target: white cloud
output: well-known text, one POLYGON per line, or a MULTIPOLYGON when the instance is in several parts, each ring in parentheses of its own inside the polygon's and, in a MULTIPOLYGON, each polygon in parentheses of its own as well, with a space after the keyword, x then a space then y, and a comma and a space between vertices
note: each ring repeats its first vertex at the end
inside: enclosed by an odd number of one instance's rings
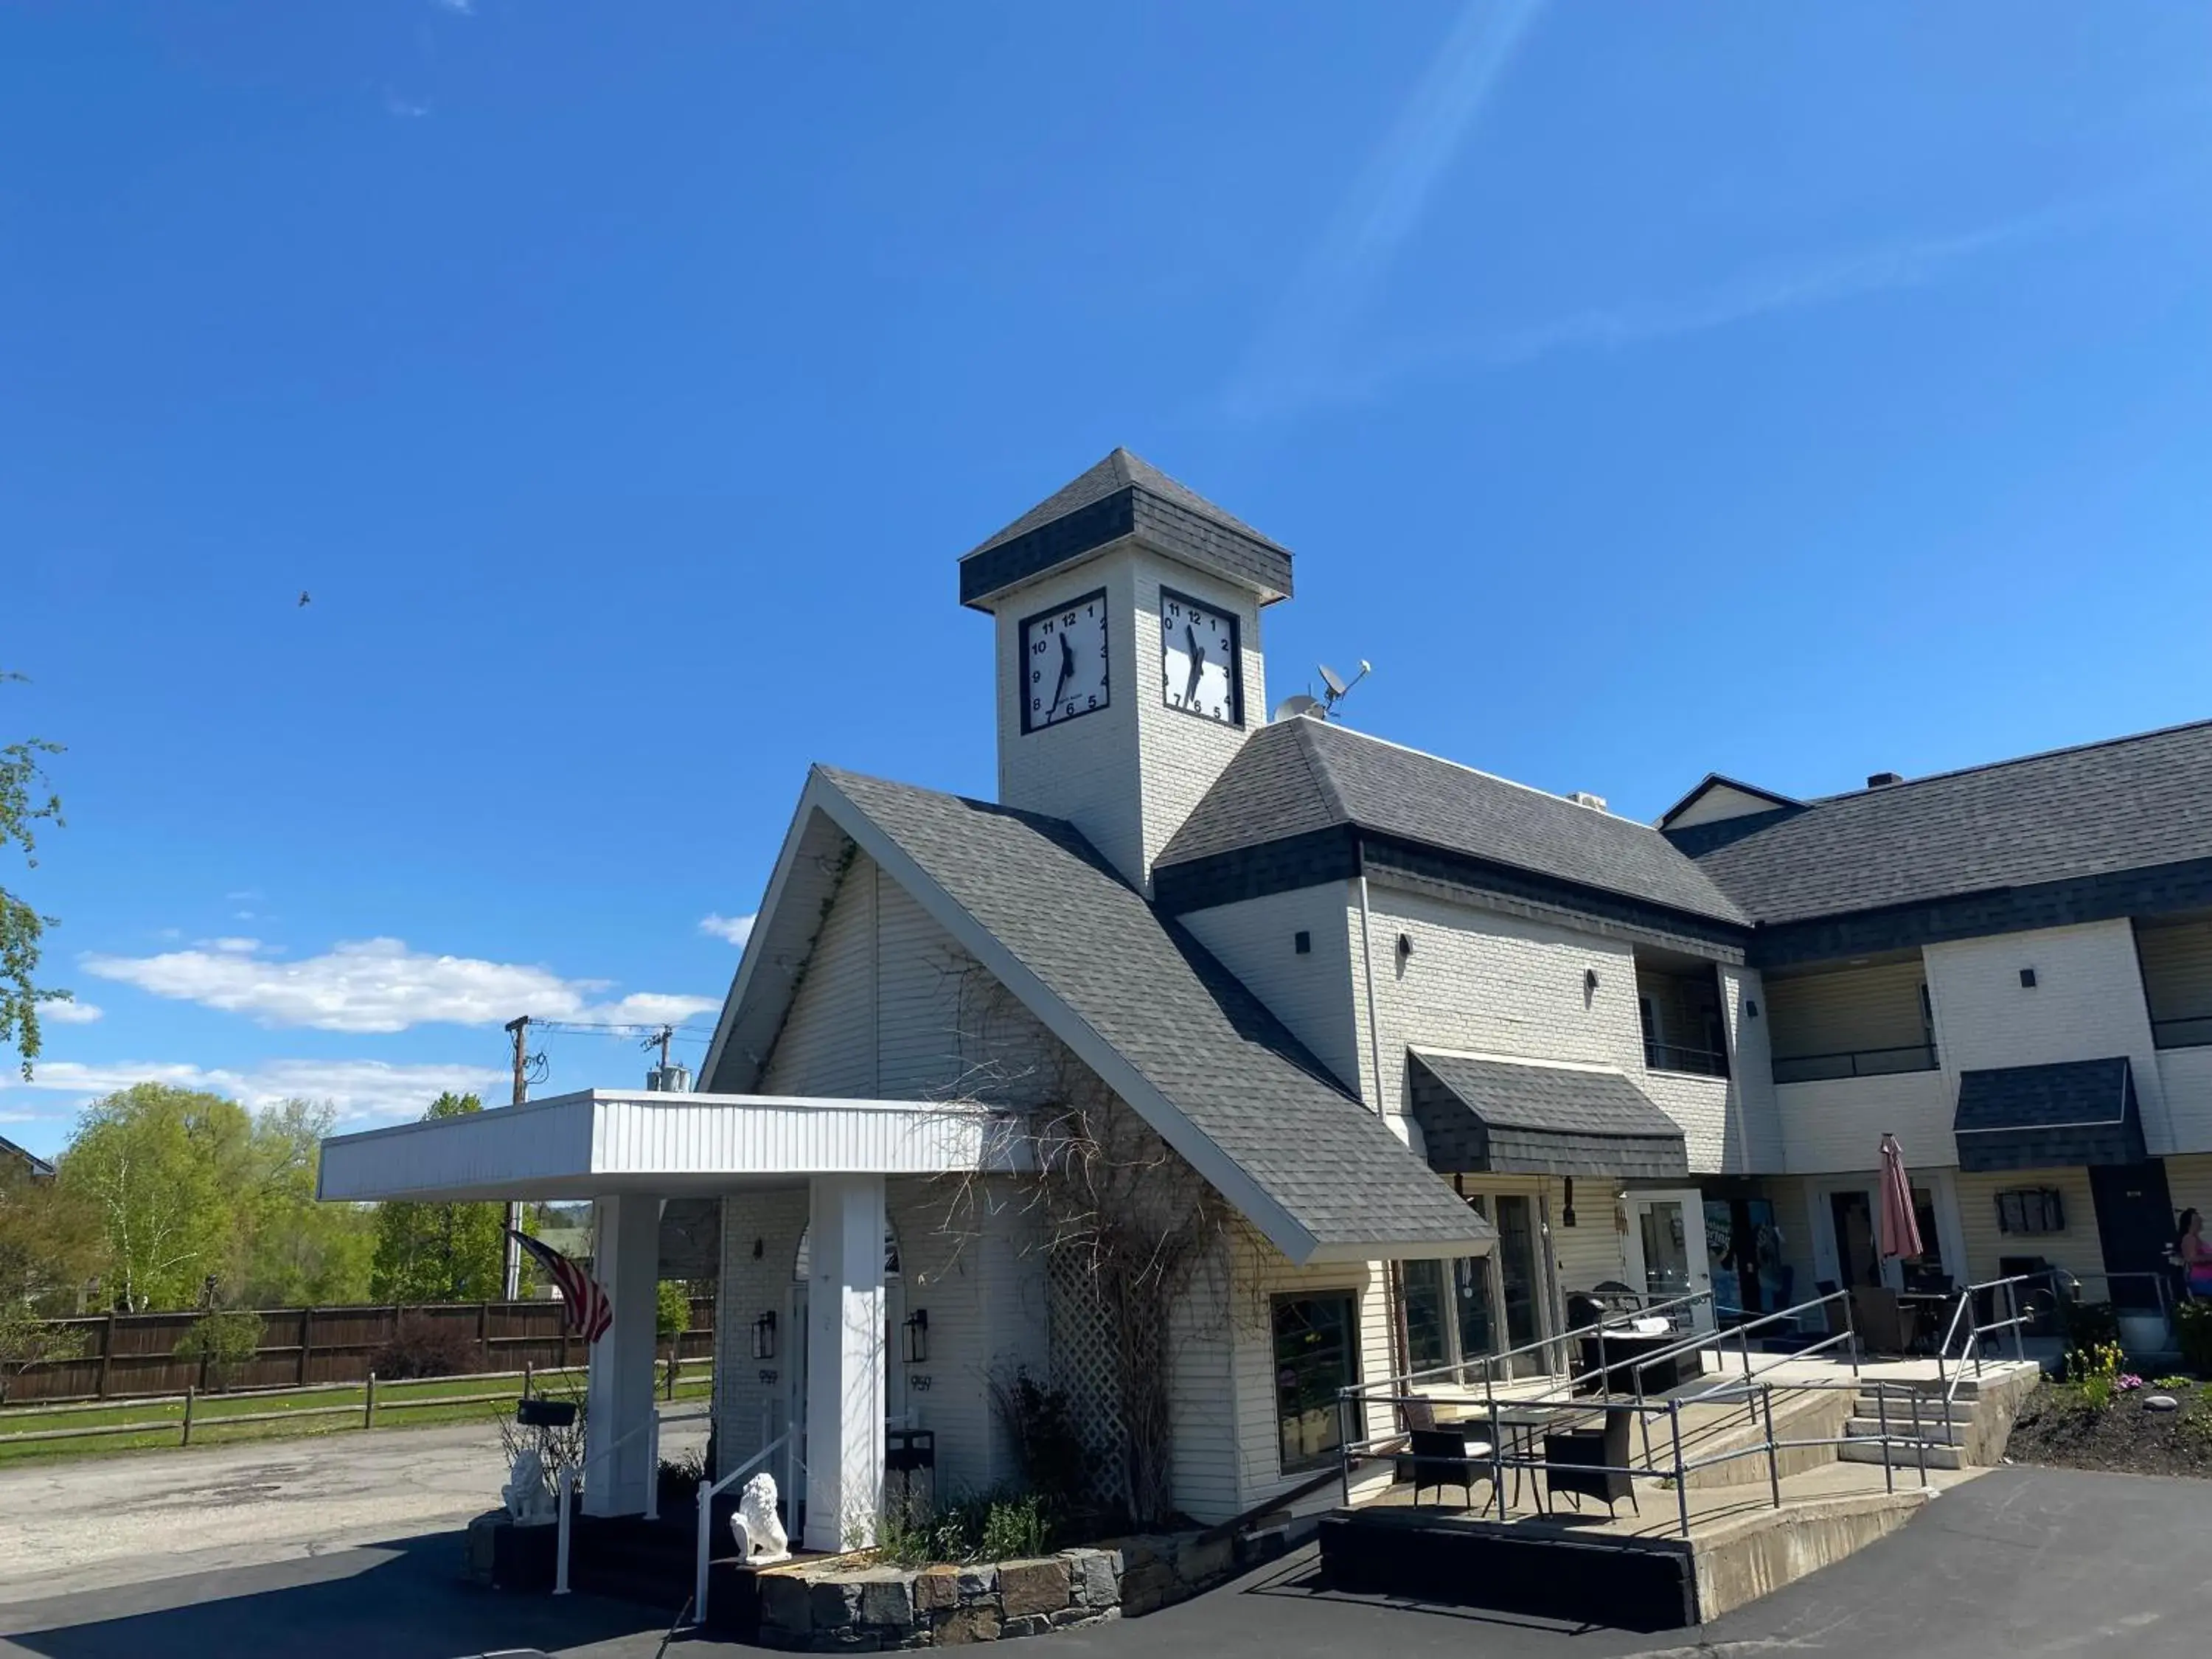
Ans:
POLYGON ((380 938, 340 943, 321 955, 296 961, 273 960, 264 950, 226 948, 254 943, 233 939, 139 958, 90 954, 81 960, 86 972, 160 995, 252 1017, 264 1024, 362 1033, 395 1033, 422 1023, 495 1025, 524 1013, 542 1018, 647 1023, 678 1021, 720 1006, 720 998, 637 992, 611 1000, 597 1000, 611 987, 606 980, 567 979, 544 967, 414 951, 398 939, 380 938))
MULTIPOLYGON (((0 1080, 9 1090, 34 1090, 78 1096, 82 1103, 138 1083, 151 1082, 224 1094, 256 1110, 295 1097, 335 1104, 341 1121, 357 1127, 378 1122, 412 1121, 441 1091, 477 1092, 491 1103, 504 1100, 510 1073, 502 1068, 453 1064, 397 1064, 365 1060, 272 1059, 243 1071, 177 1062, 102 1062, 41 1061, 27 1085, 11 1076, 0 1080)), ((21 1121, 56 1114, 0 1111, 0 1119, 21 1121)))
POLYGON ((757 919, 755 915, 730 917, 711 913, 698 923, 699 932, 723 939, 734 945, 743 946, 750 938, 757 919))
POLYGON ((385 106, 388 113, 399 118, 421 118, 431 112, 429 104, 406 99, 397 93, 386 92, 385 106))
POLYGON ((81 1000, 41 1001, 39 1006, 39 1017, 42 1023, 65 1024, 84 1024, 96 1022, 103 1017, 104 1010, 98 1006, 81 1000))

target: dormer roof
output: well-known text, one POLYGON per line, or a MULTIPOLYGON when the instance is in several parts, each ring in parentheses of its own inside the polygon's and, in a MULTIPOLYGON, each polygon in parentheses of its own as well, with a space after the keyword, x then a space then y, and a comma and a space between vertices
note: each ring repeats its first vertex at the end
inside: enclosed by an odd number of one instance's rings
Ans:
POLYGON ((960 562, 960 599, 964 605, 988 610, 997 597, 1132 535, 1186 563, 1258 592, 1264 605, 1291 595, 1291 552, 1123 447, 1117 449, 964 556, 960 562))

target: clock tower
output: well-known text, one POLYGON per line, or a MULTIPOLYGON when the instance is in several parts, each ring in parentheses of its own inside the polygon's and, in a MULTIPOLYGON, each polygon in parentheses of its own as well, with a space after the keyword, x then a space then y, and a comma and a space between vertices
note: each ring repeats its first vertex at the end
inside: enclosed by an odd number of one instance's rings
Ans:
POLYGON ((1000 800, 1005 804, 1073 822, 1129 881, 1149 894, 1151 864, 1266 714, 1261 610, 1291 593, 1291 553, 1125 450, 1119 449, 964 556, 960 564, 961 602, 994 617, 1000 800))

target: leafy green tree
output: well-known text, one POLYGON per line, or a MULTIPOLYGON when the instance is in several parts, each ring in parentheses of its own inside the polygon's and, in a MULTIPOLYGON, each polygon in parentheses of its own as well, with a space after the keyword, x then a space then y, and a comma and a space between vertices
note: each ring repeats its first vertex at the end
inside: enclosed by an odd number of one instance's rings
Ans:
MULTIPOLYGON (((12 1045, 19 1054, 23 1078, 29 1079, 41 1047, 39 1003, 69 997, 66 992, 39 987, 35 981, 44 931, 54 921, 0 885, 0 1044, 12 1045)), ((59 797, 48 787, 42 764, 45 757, 63 752, 58 744, 33 738, 0 746, 0 850, 12 845, 21 848, 27 867, 36 867, 36 830, 42 822, 61 825, 59 797)), ((21 678, 0 671, 0 684, 21 678)))
POLYGON ((56 1313, 80 1312, 79 1297, 100 1272, 101 1238, 98 1222, 79 1194, 52 1179, 33 1178, 28 1168, 13 1158, 0 1158, 0 1305, 56 1313))
MULTIPOLYGON (((501 1203, 450 1204, 398 1201, 381 1204, 376 1212, 376 1239, 371 1273, 371 1295, 380 1302, 420 1303, 496 1299, 502 1293, 505 1251, 505 1206, 501 1203)), ((446 1092, 428 1107, 424 1121, 467 1115, 483 1109, 477 1095, 446 1092)))
POLYGON ((369 1299, 372 1259, 376 1243, 374 1210, 369 1206, 319 1202, 316 1194, 320 1141, 335 1127, 333 1108, 295 1098, 263 1111, 254 1121, 252 1145, 252 1186, 246 1194, 240 1260, 232 1278, 237 1300, 249 1306, 277 1307, 357 1303, 369 1299))
POLYGON ((209 1279, 220 1280, 234 1263, 248 1210, 254 1172, 252 1121, 242 1107, 222 1096, 147 1083, 117 1092, 89 1106, 58 1164, 59 1182, 87 1206, 100 1227, 103 1285, 111 1304, 127 1311, 191 1306, 202 1300, 209 1279))
POLYGON ((227 1390, 237 1372, 252 1360, 261 1344, 264 1324, 258 1313, 243 1308, 211 1310, 193 1322, 173 1349, 177 1357, 200 1363, 206 1378, 219 1390, 227 1390))
POLYGON ((0 1405, 6 1402, 12 1387, 24 1371, 40 1364, 80 1358, 88 1346, 82 1331, 52 1325, 23 1304, 0 1302, 0 1405))

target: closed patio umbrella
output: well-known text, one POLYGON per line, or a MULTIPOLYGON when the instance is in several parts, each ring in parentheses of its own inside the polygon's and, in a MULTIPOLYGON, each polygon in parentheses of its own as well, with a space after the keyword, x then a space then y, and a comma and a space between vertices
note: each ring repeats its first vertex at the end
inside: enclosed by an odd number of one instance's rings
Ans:
POLYGON ((1901 1148, 1893 1135, 1883 1134, 1879 1148, 1880 1188, 1878 1240, 1881 1259, 1917 1258, 1924 1250, 1901 1148))

